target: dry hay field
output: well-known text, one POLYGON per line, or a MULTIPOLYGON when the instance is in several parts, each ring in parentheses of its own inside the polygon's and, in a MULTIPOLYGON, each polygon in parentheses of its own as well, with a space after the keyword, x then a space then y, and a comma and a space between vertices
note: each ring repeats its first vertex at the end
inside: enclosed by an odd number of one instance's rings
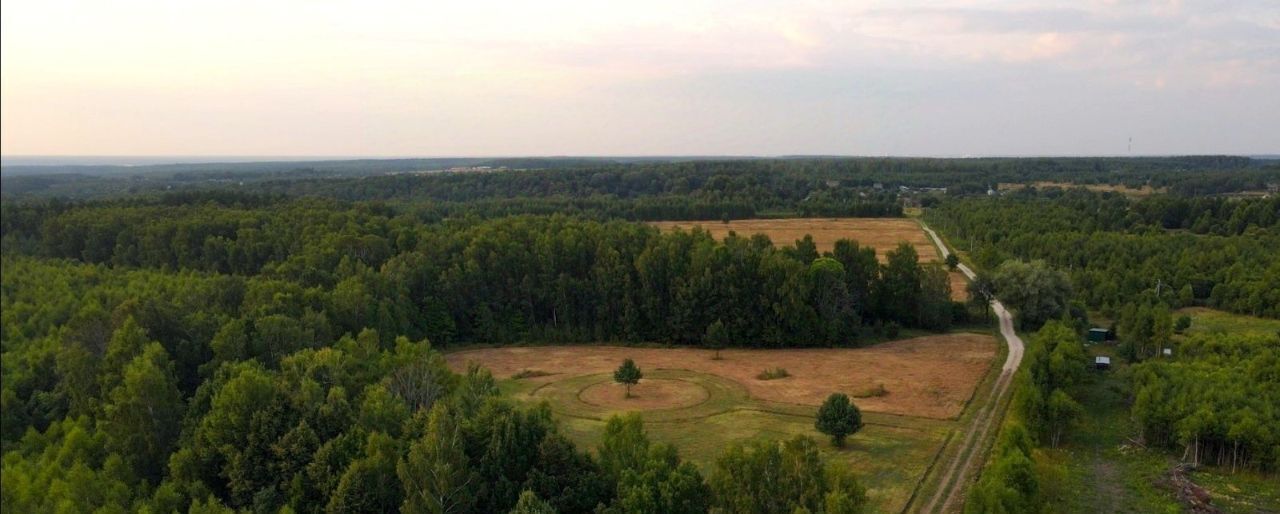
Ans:
MULTIPOLYGON (((464 371, 470 361, 489 369, 500 380, 525 370, 541 371, 550 375, 522 379, 528 383, 556 382, 574 376, 612 373, 625 358, 633 358, 644 370, 679 369, 718 376, 742 385, 753 399, 777 403, 817 406, 832 392, 842 392, 856 397, 882 385, 889 394, 856 399, 861 410, 938 419, 957 418, 997 351, 994 339, 986 334, 956 333, 900 340, 865 348, 839 349, 723 349, 720 360, 713 360, 708 350, 691 348, 641 348, 610 346, 503 347, 452 352, 446 358, 453 368, 464 371), (755 378, 763 369, 781 366, 792 374, 784 379, 762 380, 755 378)), ((644 397, 642 388, 634 388, 637 399, 644 397)))
POLYGON ((959 333, 900 340, 857 349, 721 350, 721 359, 715 361, 710 350, 691 348, 645 348, 610 346, 558 346, 485 348, 450 352, 445 356, 452 369, 463 370, 472 362, 491 370, 505 394, 524 402, 548 401, 559 420, 562 431, 584 449, 597 447, 604 422, 610 415, 628 411, 641 411, 651 438, 679 446, 682 455, 707 471, 728 443, 755 438, 785 439, 802 433, 819 439, 827 456, 847 461, 857 472, 878 512, 900 512, 927 472, 950 432, 957 428, 974 391, 987 375, 997 354, 997 341, 989 335, 959 333), (813 427, 815 411, 828 394, 839 391, 850 394, 864 413, 865 428, 853 437, 845 449, 835 449, 813 427), (613 383, 612 373, 624 358, 633 358, 645 376, 632 390, 633 398, 625 398, 623 387, 613 383), (765 368, 785 368, 791 376, 764 381, 757 377, 765 368))
MULTIPOLYGON (((853 239, 861 245, 874 248, 880 262, 885 263, 887 252, 894 249, 902 242, 907 242, 914 247, 922 262, 940 262, 939 253, 928 237, 914 220, 902 218, 788 218, 784 219, 760 219, 721 221, 669 221, 649 222, 661 230, 669 230, 679 227, 687 230, 697 226, 707 231, 716 239, 722 239, 732 231, 745 238, 758 233, 767 235, 775 245, 790 245, 808 235, 812 236, 819 252, 832 251, 835 242, 840 239, 853 239)), ((965 289, 967 281, 960 272, 950 272, 950 279, 953 299, 961 301, 968 299, 965 289)))
POLYGON ((940 260, 937 250, 914 220, 902 218, 789 218, 785 219, 757 219, 724 221, 662 221, 649 223, 664 231, 677 227, 688 229, 698 225, 718 239, 722 239, 732 231, 745 238, 758 233, 768 235, 775 245, 790 245, 808 235, 812 236, 819 252, 830 252, 838 239, 854 239, 861 245, 874 247, 879 259, 883 264, 887 252, 894 249, 902 242, 907 242, 915 248, 922 262, 936 262, 940 260))

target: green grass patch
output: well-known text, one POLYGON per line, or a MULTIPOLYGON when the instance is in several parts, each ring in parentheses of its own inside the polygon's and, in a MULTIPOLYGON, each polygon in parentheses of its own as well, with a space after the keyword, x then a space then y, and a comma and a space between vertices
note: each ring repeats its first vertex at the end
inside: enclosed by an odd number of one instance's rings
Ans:
MULTIPOLYGON (((901 512, 956 422, 867 412, 863 413, 864 429, 849 438, 844 449, 835 448, 826 437, 814 428, 816 406, 774 403, 751 399, 741 384, 721 377, 683 370, 656 369, 646 371, 646 379, 682 380, 697 384, 708 391, 708 399, 696 405, 682 408, 641 411, 651 440, 677 445, 683 457, 709 474, 717 457, 732 443, 760 438, 785 439, 798 434, 808 435, 819 441, 826 456, 848 462, 868 491, 874 512, 901 512)), ((607 416, 618 412, 583 402, 578 394, 586 388, 612 378, 603 374, 571 377, 544 384, 518 380, 500 380, 500 387, 506 393, 522 401, 548 401, 556 413, 561 431, 581 448, 593 451, 599 444, 607 416)))
MULTIPOLYGON (((825 456, 847 462, 867 489, 872 506, 876 512, 898 512, 903 508, 945 436, 945 430, 930 426, 914 427, 868 424, 859 432, 849 438, 844 449, 834 448, 828 439, 814 429, 812 417, 749 409, 737 409, 700 419, 668 422, 646 422, 646 428, 652 440, 675 444, 680 450, 682 457, 691 461, 705 473, 710 472, 715 460, 730 443, 760 438, 785 439, 798 434, 810 435, 819 441, 825 456)), ((560 424, 563 433, 580 446, 594 450, 599 444, 604 423, 597 420, 563 417, 560 424)))
POLYGON ((1200 333, 1256 333, 1269 335, 1280 332, 1280 320, 1255 317, 1200 307, 1192 307, 1179 310, 1173 313, 1174 318, 1184 315, 1189 316, 1192 321, 1191 326, 1183 333, 1189 335, 1200 333))
POLYGON ((1280 477, 1263 475, 1251 472, 1241 471, 1232 474, 1228 471, 1208 470, 1203 469, 1190 475, 1194 482, 1208 490, 1215 505, 1230 513, 1280 512, 1280 477))

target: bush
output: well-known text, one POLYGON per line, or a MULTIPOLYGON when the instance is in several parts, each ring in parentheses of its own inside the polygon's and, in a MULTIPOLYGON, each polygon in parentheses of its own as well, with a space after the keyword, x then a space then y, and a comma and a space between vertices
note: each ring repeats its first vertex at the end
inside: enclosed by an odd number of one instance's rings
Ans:
POLYGON ((1192 319, 1188 315, 1183 315, 1178 317, 1175 323, 1174 328, 1175 332, 1182 333, 1190 327, 1192 323, 1192 319))
POLYGON ((789 372, 785 369, 780 367, 775 368, 765 369, 755 377, 759 380, 771 380, 785 378, 790 376, 789 372))
POLYGON ((553 375, 551 373, 539 370, 524 369, 511 375, 511 379, 520 379, 541 377, 553 375))
POLYGON ((877 384, 876 386, 868 388, 858 392, 856 392, 851 396, 858 398, 883 397, 889 393, 883 384, 877 384))

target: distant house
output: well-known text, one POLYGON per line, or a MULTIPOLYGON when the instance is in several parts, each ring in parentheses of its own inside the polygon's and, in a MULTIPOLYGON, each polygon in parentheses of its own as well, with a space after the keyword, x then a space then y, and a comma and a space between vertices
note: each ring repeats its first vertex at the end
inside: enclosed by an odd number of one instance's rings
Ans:
POLYGON ((1096 356, 1095 359, 1095 369, 1102 370, 1106 370, 1110 369, 1111 365, 1111 361, 1109 357, 1105 356, 1096 356))
POLYGON ((1162 355, 1166 357, 1172 357, 1173 353, 1173 352, 1172 348, 1163 348, 1162 351, 1162 355))
POLYGON ((1091 328, 1088 332, 1088 342, 1093 343, 1101 343, 1107 341, 1110 335, 1110 331, 1105 328, 1091 328))

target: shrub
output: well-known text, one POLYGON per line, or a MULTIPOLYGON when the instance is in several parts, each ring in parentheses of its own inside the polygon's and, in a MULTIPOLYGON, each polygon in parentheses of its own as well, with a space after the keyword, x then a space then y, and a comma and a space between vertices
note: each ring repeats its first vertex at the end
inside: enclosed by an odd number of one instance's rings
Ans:
POLYGON ((1192 319, 1188 315, 1183 315, 1178 317, 1175 323, 1174 328, 1175 332, 1182 333, 1190 327, 1192 323, 1192 319))
POLYGON ((889 393, 882 383, 869 388, 853 393, 852 397, 859 398, 881 397, 885 396, 889 393))
POLYGON ((511 379, 520 379, 542 377, 552 375, 552 373, 539 370, 524 369, 511 375, 511 379))
POLYGON ((790 376, 789 372, 785 369, 780 367, 775 368, 765 369, 755 377, 759 380, 771 380, 785 378, 790 376))

